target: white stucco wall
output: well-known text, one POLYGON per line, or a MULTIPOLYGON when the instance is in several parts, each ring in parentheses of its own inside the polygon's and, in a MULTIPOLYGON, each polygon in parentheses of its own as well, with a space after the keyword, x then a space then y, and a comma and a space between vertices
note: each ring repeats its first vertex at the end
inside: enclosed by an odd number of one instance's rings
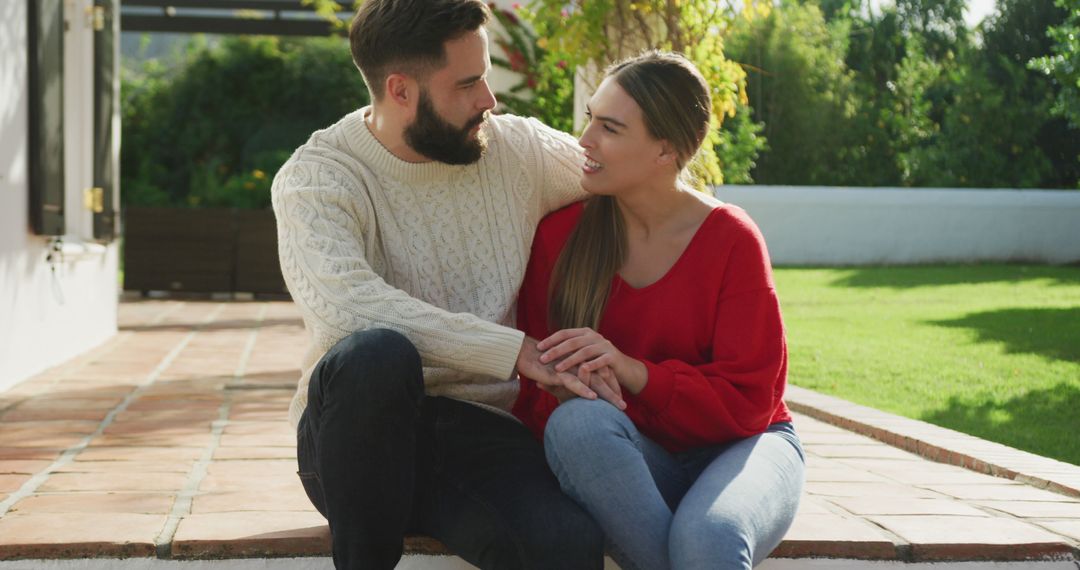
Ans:
POLYGON ((788 187, 774 186, 721 186, 716 189, 717 198, 744 207, 763 231, 774 265, 799 265, 909 264, 943 262, 1033 261, 1060 264, 1080 261, 1080 191, 788 187))
POLYGON ((31 234, 28 213, 28 91, 27 0, 6 0, 0 3, 0 391, 103 342, 116 331, 118 250, 115 243, 107 246, 79 245, 92 236, 92 215, 82 208, 82 189, 92 186, 92 97, 92 32, 83 15, 90 0, 66 0, 65 11, 71 24, 65 38, 65 128, 67 259, 51 268, 46 262, 49 239, 31 234))

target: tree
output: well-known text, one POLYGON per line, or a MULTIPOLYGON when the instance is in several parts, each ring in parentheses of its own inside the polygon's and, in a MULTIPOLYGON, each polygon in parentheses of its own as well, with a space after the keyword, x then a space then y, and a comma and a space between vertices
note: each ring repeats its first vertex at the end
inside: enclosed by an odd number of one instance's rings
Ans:
POLYGON ((126 72, 122 78, 123 105, 121 167, 124 203, 144 205, 269 207, 271 177, 289 156, 316 129, 323 128, 369 101, 368 93, 351 60, 345 41, 339 37, 300 40, 265 37, 230 37, 214 48, 199 43, 188 53, 186 64, 170 75, 150 64, 140 75, 126 72))
MULTIPOLYGON (((1051 75, 1060 88, 1054 110, 1059 115, 1068 119, 1074 128, 1080 129, 1080 6, 1074 3, 1062 25, 1050 27, 1048 34, 1053 41, 1052 56, 1044 56, 1035 60, 1034 67, 1051 75)), ((1056 5, 1063 9, 1068 9, 1068 1, 1058 0, 1056 5)))
POLYGON ((1080 151, 1080 132, 1070 127, 1065 119, 1052 116, 1051 111, 1058 89, 1049 78, 1029 67, 1031 61, 1051 53, 1053 42, 1045 31, 1064 22, 1066 13, 1051 0, 999 0, 997 13, 982 24, 982 46, 971 48, 961 55, 961 69, 950 78, 955 97, 945 111, 941 135, 934 148, 928 151, 929 179, 940 185, 1025 188, 1032 187, 1059 188, 1076 186, 1080 171, 1076 158, 1080 151))
MULTIPOLYGON (((596 79, 584 70, 599 70, 614 62, 652 48, 682 52, 697 65, 712 90, 713 108, 713 126, 692 169, 704 183, 719 183, 723 182, 723 168, 717 149, 751 154, 726 158, 728 163, 742 167, 752 161, 762 143, 754 140, 733 143, 731 137, 756 137, 756 130, 747 124, 728 132, 726 143, 722 139, 719 128, 726 118, 735 117, 740 106, 745 105, 745 74, 739 66, 724 56, 724 35, 732 15, 714 0, 573 0, 568 3, 563 0, 534 0, 529 4, 528 17, 539 37, 547 39, 543 46, 547 51, 544 60, 550 64, 560 62, 583 72, 587 82, 595 89, 596 79)), ((539 93, 549 88, 548 79, 542 76, 537 84, 539 93)))
POLYGON ((727 38, 728 56, 748 69, 746 88, 754 121, 764 123, 764 136, 770 149, 756 161, 752 176, 756 182, 766 184, 843 184, 855 178, 857 171, 847 169, 853 165, 842 160, 843 149, 851 144, 851 122, 853 117, 852 78, 843 61, 847 48, 847 31, 844 24, 829 26, 817 5, 790 3, 775 8, 764 4, 744 13, 731 27, 727 38))

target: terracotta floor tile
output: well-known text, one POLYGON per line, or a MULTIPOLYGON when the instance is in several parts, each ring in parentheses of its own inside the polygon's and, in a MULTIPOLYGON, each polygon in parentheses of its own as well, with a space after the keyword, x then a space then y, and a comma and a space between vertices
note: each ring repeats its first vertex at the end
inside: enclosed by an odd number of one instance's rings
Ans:
POLYGON ((143 460, 87 461, 79 460, 70 462, 54 470, 52 473, 189 473, 194 465, 194 460, 183 460, 169 461, 159 460, 155 461, 149 460, 143 460))
POLYGON ((829 501, 856 515, 946 515, 979 516, 987 517, 992 515, 959 501, 947 499, 916 499, 905 497, 882 496, 878 497, 832 497, 829 501))
POLYGON ((207 432, 211 430, 212 420, 194 421, 189 418, 150 418, 115 420, 102 432, 111 435, 123 435, 149 433, 176 433, 185 434, 207 432))
POLYGON ((1076 502, 1014 501, 986 501, 980 500, 973 503, 1024 518, 1041 518, 1080 519, 1080 503, 1076 502))
POLYGON ((104 408, 82 409, 77 408, 65 409, 52 409, 48 408, 36 409, 25 409, 20 406, 5 413, 3 417, 5 421, 63 420, 87 420, 99 422, 106 417, 112 408, 104 408))
POLYGON ((1030 524, 1015 520, 1002 518, 939 516, 871 516, 870 519, 900 536, 911 543, 914 556, 918 560, 968 560, 973 559, 1024 560, 1059 554, 1072 553, 1072 547, 1062 538, 1030 524))
POLYGON ((213 461, 224 460, 247 459, 287 459, 296 460, 296 449, 295 444, 291 447, 218 447, 214 452, 213 457, 213 461))
POLYGON ((193 500, 192 513, 197 514, 254 511, 308 511, 317 512, 308 498, 299 480, 297 478, 293 486, 275 488, 271 493, 264 489, 226 492, 205 493, 195 496, 193 500))
POLYGON ((212 435, 209 431, 205 433, 191 434, 179 434, 175 435, 154 433, 121 435, 100 435, 92 439, 88 447, 114 446, 119 447, 127 446, 142 447, 171 448, 187 447, 196 448, 203 448, 209 446, 213 439, 212 435))
MULTIPOLYGON (((83 397, 79 398, 60 398, 47 395, 30 399, 21 403, 16 409, 22 410, 111 410, 123 401, 123 397, 109 396, 98 398, 83 397)), ((14 421, 9 417, 4 418, 9 421, 14 421)))
POLYGON ((55 448, 66 449, 75 445, 82 441, 87 436, 79 434, 55 434, 25 435, 20 437, 16 434, 9 435, 0 435, 0 447, 6 447, 55 448))
POLYGON ((296 447, 296 435, 293 433, 288 433, 276 432, 278 433, 262 434, 239 435, 231 434, 223 434, 220 440, 220 447, 264 447, 269 446, 292 447, 296 447))
POLYGON ((944 498, 941 494, 911 486, 892 483, 860 482, 845 482, 841 483, 808 481, 805 487, 806 493, 828 497, 863 497, 872 498, 889 496, 907 498, 924 498, 928 499, 939 498, 944 498))
POLYGON ((10 421, 0 418, 0 428, 5 434, 14 433, 25 433, 29 432, 38 433, 63 434, 90 434, 101 424, 95 421, 87 420, 31 421, 10 421))
POLYGON ((0 460, 46 460, 51 462, 57 458, 65 450, 57 448, 44 448, 0 447, 0 460))
POLYGON ((1012 484, 988 485, 925 485, 928 488, 953 497, 968 500, 998 500, 1023 501, 1074 502, 1080 502, 1078 499, 1070 499, 1062 495, 1018 483, 1012 484))
POLYGON ((0 476, 0 492, 10 493, 17 490, 34 475, 31 474, 4 474, 0 476))
POLYGON ((132 411, 154 410, 187 409, 219 409, 221 401, 217 400, 210 400, 188 399, 181 400, 162 398, 164 399, 149 399, 141 398, 133 403, 126 409, 132 411))
POLYGON ((156 473, 152 474, 132 473, 57 473, 50 476, 39 488, 39 492, 78 491, 177 491, 183 487, 187 480, 187 475, 180 473, 156 473))
POLYGON ((94 513, 45 513, 20 515, 14 514, 0 518, 0 559, 27 558, 142 557, 152 556, 155 550, 154 539, 163 527, 166 517, 161 515, 126 514, 115 513, 106 518, 94 513))
POLYGON ((118 513, 141 514, 167 514, 171 511, 175 498, 174 494, 129 493, 108 493, 86 492, 77 493, 37 494, 23 499, 14 505, 11 512, 20 514, 39 513, 118 513))
POLYGON ((775 558, 793 558, 805 556, 817 556, 864 559, 894 559, 897 555, 896 547, 890 538, 874 526, 860 519, 845 517, 833 514, 799 514, 780 545, 771 555, 775 558))
POLYGON ((230 422, 224 429, 223 433, 229 435, 275 435, 286 434, 295 437, 295 431, 288 422, 286 417, 278 421, 254 421, 230 422))
POLYGON ((296 461, 288 459, 270 459, 266 460, 212 461, 207 468, 208 474, 221 476, 242 478, 249 477, 261 477, 273 474, 282 474, 294 476, 297 469, 296 461))
POLYGON ((294 471, 268 473, 264 475, 232 476, 225 476, 209 474, 201 481, 199 488, 201 492, 247 491, 254 489, 264 490, 268 494, 274 493, 281 489, 287 489, 294 488, 299 481, 294 469, 294 471))
POLYGON ((287 405, 265 410, 234 410, 230 411, 229 416, 229 421, 278 421, 285 417, 287 422, 287 405))
POLYGON ((286 512, 278 513, 261 512, 257 513, 233 513, 193 514, 181 521, 172 545, 172 555, 180 557, 245 557, 299 555, 324 555, 329 553, 329 530, 324 518, 316 512, 286 512))
POLYGON ((54 462, 50 460, 16 460, 0 459, 0 475, 27 474, 35 474, 46 468, 54 462))
POLYGON ((116 415, 114 419, 115 423, 131 421, 164 422, 211 422, 219 418, 219 410, 207 408, 194 410, 180 409, 156 410, 126 410, 116 415))
POLYGON ((92 461, 143 460, 149 461, 194 460, 200 458, 203 452, 203 448, 193 447, 176 447, 168 448, 128 446, 102 446, 98 447, 89 447, 85 449, 76 456, 76 461, 92 461))

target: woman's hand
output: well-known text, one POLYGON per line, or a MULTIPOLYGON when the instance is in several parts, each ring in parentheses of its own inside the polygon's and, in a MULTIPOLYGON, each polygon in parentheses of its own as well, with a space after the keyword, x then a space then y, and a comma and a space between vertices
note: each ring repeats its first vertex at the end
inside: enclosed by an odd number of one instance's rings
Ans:
POLYGON ((576 369, 568 371, 557 371, 552 363, 544 363, 540 361, 540 352, 534 339, 526 335, 517 359, 517 368, 520 373, 536 382, 540 388, 553 394, 561 401, 577 396, 589 399, 601 398, 608 401, 620 409, 625 409, 626 405, 622 398, 621 388, 612 374, 586 373, 579 376, 576 369))
POLYGON ((648 371, 643 363, 624 354, 600 334, 589 328, 577 328, 560 330, 537 344, 537 349, 541 351, 540 362, 544 364, 555 362, 555 371, 563 374, 577 366, 577 377, 585 382, 589 375, 600 372, 603 368, 609 368, 614 375, 617 383, 634 394, 639 393, 648 381, 648 371))
MULTIPOLYGON (((610 367, 604 367, 597 371, 584 374, 584 378, 579 378, 577 370, 557 373, 561 376, 569 375, 595 391, 602 393, 612 393, 616 398, 604 398, 621 410, 626 410, 626 404, 621 395, 621 388, 613 372, 610 367)), ((547 385, 541 382, 536 382, 537 386, 542 390, 551 394, 561 403, 579 396, 564 386, 556 385, 547 385)))

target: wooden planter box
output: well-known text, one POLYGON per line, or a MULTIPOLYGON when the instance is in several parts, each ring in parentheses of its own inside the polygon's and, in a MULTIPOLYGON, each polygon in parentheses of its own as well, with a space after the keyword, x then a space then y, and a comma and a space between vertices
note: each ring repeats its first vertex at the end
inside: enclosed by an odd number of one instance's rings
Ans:
POLYGON ((277 254, 276 230, 273 212, 268 210, 196 209, 129 207, 124 211, 124 289, 140 291, 169 291, 207 293, 220 292, 237 292, 280 294, 287 292, 280 270, 277 254))

